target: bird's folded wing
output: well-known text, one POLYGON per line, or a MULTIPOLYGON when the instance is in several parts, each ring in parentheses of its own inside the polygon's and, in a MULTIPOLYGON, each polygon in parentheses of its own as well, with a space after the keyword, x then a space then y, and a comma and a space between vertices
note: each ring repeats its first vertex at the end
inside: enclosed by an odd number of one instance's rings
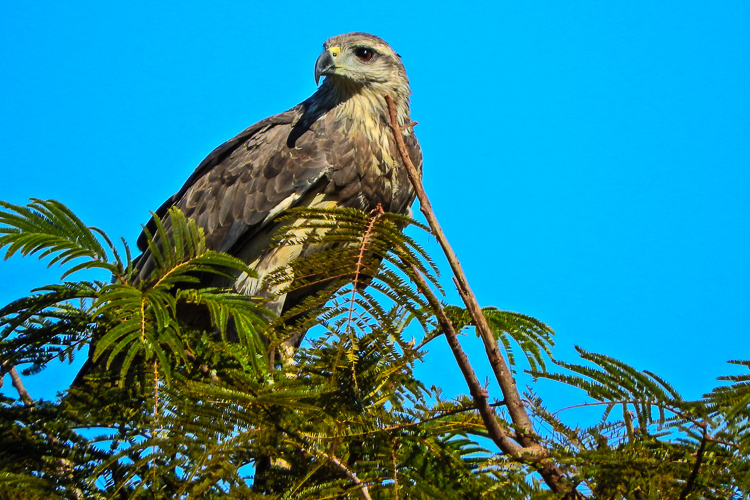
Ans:
MULTIPOLYGON (((298 106, 283 113, 270 117, 255 124, 215 149, 196 169, 178 193, 168 199, 155 213, 162 218, 171 206, 177 207, 204 229, 209 250, 228 251, 240 240, 249 238, 266 223, 292 206, 315 186, 331 168, 325 150, 329 141, 319 141, 312 132, 301 135, 290 148, 288 140, 304 110, 298 106)), ((145 234, 138 239, 138 247, 144 252, 147 248, 145 234)), ((154 226, 151 220, 146 227, 153 233, 154 226)))

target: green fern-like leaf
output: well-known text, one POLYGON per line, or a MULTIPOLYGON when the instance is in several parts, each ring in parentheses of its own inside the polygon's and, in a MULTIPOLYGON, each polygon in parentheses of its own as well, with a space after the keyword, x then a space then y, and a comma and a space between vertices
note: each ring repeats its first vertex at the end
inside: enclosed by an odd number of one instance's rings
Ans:
POLYGON ((53 200, 32 199, 32 202, 25 206, 16 205, 0 201, 0 225, 0 248, 7 247, 5 258, 7 259, 17 253, 24 255, 37 255, 41 259, 49 258, 48 267, 57 264, 62 266, 69 265, 78 258, 84 260, 66 269, 63 273, 62 278, 81 270, 99 268, 110 272, 115 275, 123 275, 130 262, 121 262, 119 254, 109 238, 99 229, 87 226, 68 208, 60 202, 53 200), (108 252, 112 254, 114 261, 110 261, 108 252), (103 239, 104 245, 99 239, 103 239))

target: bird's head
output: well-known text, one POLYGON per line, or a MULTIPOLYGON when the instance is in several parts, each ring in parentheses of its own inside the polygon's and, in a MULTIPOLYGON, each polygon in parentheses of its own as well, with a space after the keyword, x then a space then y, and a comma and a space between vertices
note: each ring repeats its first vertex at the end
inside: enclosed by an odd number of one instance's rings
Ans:
POLYGON ((409 83, 404 66, 398 54, 381 38, 366 33, 354 32, 328 38, 324 45, 324 52, 318 57, 315 67, 315 78, 317 84, 322 76, 327 76, 324 85, 333 87, 342 97, 364 92, 391 95, 395 100, 408 102, 409 91, 409 83))

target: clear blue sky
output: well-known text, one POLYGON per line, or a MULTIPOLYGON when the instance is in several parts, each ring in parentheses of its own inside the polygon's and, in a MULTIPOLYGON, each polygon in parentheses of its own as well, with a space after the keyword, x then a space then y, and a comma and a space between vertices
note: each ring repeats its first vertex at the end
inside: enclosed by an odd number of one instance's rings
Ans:
MULTIPOLYGON (((29 197, 55 198, 69 205, 86 222, 133 243, 150 211, 178 189, 206 153, 250 124, 295 105, 314 91, 313 66, 326 37, 349 31, 367 31, 385 38, 402 56, 413 85, 413 113, 425 158, 425 183, 435 209, 482 303, 525 313, 549 323, 557 332, 557 357, 575 362, 574 345, 609 354, 665 377, 690 398, 712 387, 716 376, 734 371, 725 360, 750 357, 748 324, 750 223, 750 2, 683 2, 554 2, 430 3, 208 2, 6 2, 0 13, 0 153, 3 163, 2 200, 24 204, 29 197)), ((0 261, 0 300, 4 303, 58 277, 35 260, 0 261)), ((466 390, 444 349, 437 348, 420 372, 450 393, 466 390)), ((35 376, 28 384, 33 396, 45 395, 72 371, 35 376)), ((465 337, 474 362, 483 356, 473 337, 465 337)), ((541 386, 554 407, 556 387, 541 386)))

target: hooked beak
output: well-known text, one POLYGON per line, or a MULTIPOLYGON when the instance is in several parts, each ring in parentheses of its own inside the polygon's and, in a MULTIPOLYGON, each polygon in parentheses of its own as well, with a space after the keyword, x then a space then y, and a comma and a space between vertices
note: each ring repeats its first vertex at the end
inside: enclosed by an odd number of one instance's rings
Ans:
POLYGON ((326 50, 319 56, 316 62, 315 69, 315 80, 317 86, 321 76, 332 74, 335 70, 335 65, 334 58, 330 51, 326 50))

